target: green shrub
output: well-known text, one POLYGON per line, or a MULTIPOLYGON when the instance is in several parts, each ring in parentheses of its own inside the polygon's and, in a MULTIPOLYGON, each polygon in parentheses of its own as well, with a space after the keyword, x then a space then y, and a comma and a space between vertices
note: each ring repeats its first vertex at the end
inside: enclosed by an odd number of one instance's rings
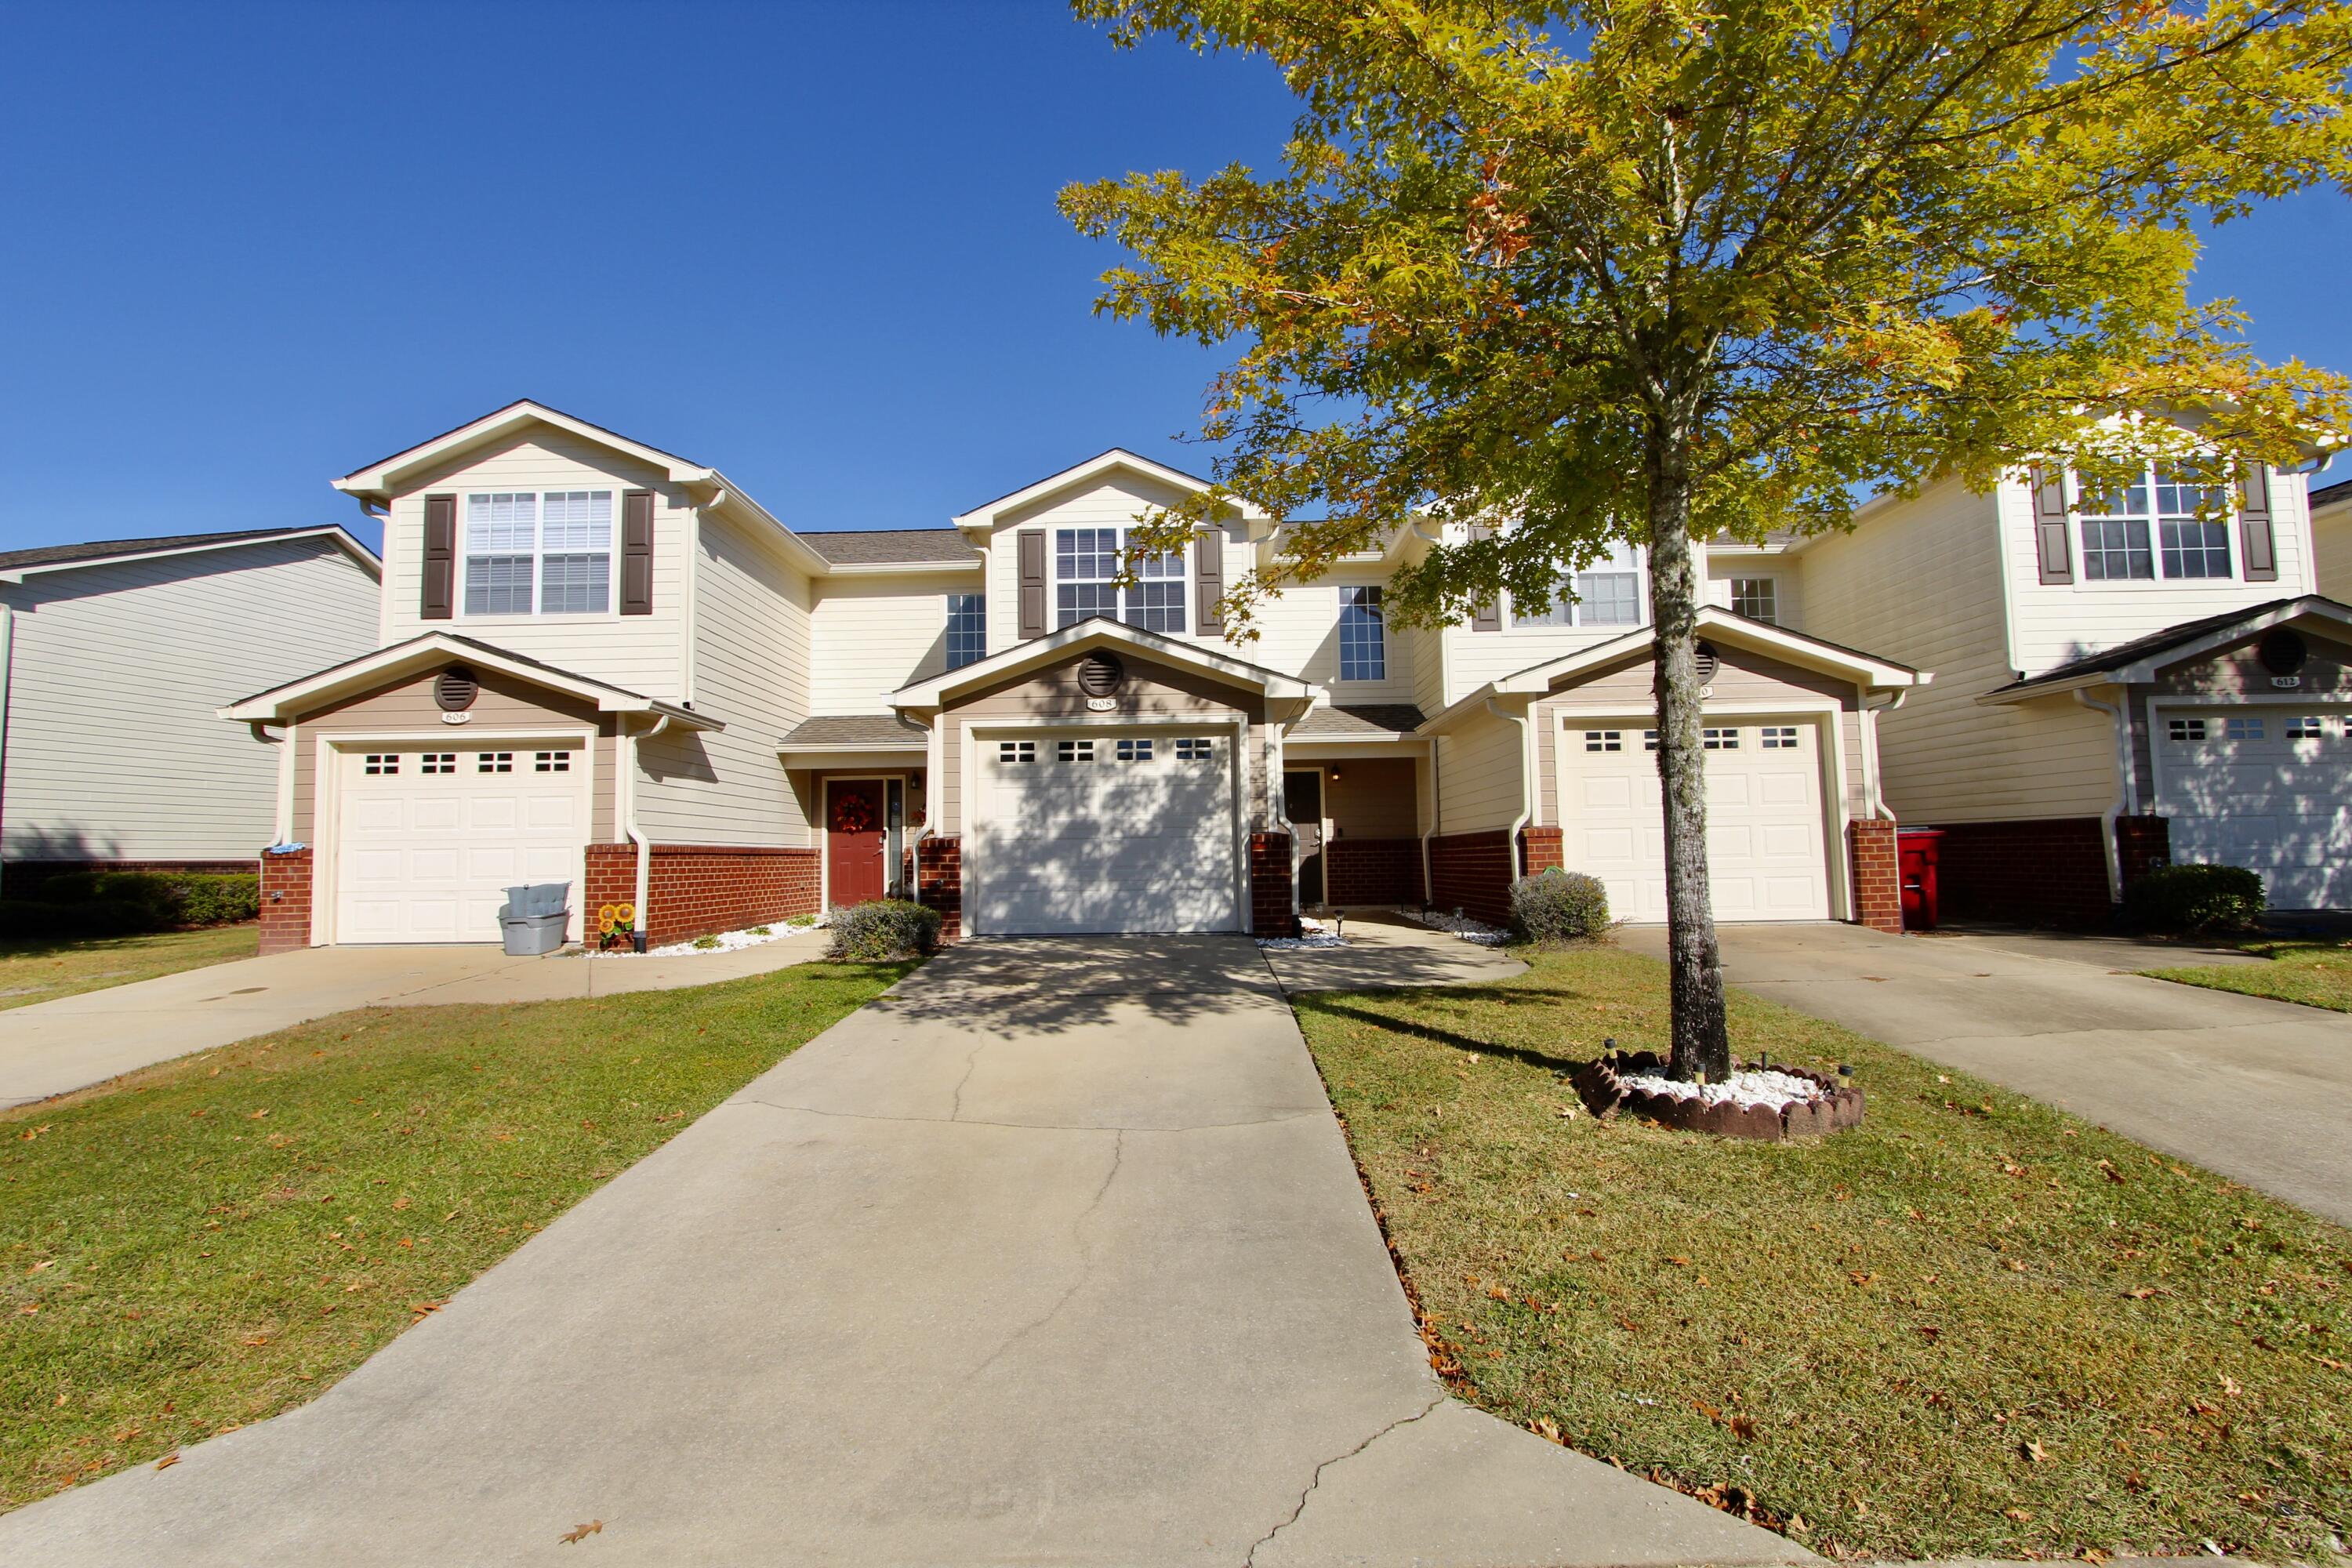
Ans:
POLYGON ((1551 868, 1537 875, 1522 878, 1513 883, 1509 892, 1510 930, 1515 940, 1521 942, 1559 941, 1590 937, 1605 930, 1611 922, 1604 884, 1588 874, 1551 868))
POLYGON ((85 900, 68 904, 31 900, 0 900, 0 939, 68 939, 140 934, 159 930, 154 910, 147 904, 121 900, 85 900))
POLYGON ((882 961, 909 953, 927 954, 936 951, 942 920, 937 911, 904 900, 881 900, 834 912, 830 957, 859 961, 882 961))
POLYGON ((2124 891, 2123 912, 2126 922, 2136 929, 2164 933, 2186 934, 2251 930, 2257 925, 2267 902, 2259 874, 2246 868, 2222 865, 2180 864, 2159 868, 2129 884, 2124 891))
POLYGON ((35 889, 36 900, 46 905, 77 907, 95 902, 136 906, 148 911, 146 925, 138 929, 156 931, 183 926, 209 926, 257 919, 259 900, 258 874, 91 870, 63 873, 49 878, 35 889))
POLYGON ((694 939, 691 945, 695 949, 707 951, 719 948, 722 944, 720 937, 714 934, 707 934, 694 939))

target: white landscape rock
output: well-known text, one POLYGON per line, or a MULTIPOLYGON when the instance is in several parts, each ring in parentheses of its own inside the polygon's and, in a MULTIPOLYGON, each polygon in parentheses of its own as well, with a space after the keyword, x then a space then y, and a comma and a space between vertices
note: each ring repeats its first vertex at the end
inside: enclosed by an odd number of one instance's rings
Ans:
POLYGON ((1301 934, 1297 937, 1257 939, 1257 945, 1263 949, 1281 951, 1341 947, 1349 945, 1334 928, 1333 923, 1301 915, 1299 921, 1301 934))
POLYGON ((1680 1100, 1696 1100, 1706 1106, 1730 1102, 1747 1108, 1761 1106, 1775 1110, 1823 1098, 1824 1089, 1811 1080, 1772 1069, 1748 1069, 1735 1073, 1721 1081, 1701 1084, 1653 1074, 1622 1074, 1618 1081, 1628 1093, 1645 1093, 1680 1100))
POLYGON ((810 924, 792 925, 777 922, 763 933, 748 929, 719 933, 713 945, 697 946, 695 940, 653 948, 643 955, 628 950, 590 953, 593 957, 617 958, 694 956, 718 953, 761 945, 810 931, 817 928, 810 924))
POLYGON ((1508 933, 1459 913, 1431 910, 1417 911, 1408 910, 1400 911, 1403 918, 1476 944, 1486 946, 1501 946, 1508 943, 1508 933))

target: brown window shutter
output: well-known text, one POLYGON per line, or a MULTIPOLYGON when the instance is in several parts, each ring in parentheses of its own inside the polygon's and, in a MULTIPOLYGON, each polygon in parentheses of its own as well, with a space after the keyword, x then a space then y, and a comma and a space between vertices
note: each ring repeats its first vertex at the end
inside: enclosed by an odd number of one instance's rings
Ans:
POLYGON ((623 513, 620 613, 624 615, 651 615, 654 534, 654 494, 648 490, 632 490, 623 493, 623 513))
POLYGON ((1470 628, 1475 632, 1488 632, 1500 630, 1499 600, 1489 600, 1474 608, 1470 628))
POLYGON ((1224 635, 1219 605, 1223 595, 1222 548, 1223 535, 1219 531, 1206 529, 1196 535, 1194 574, 1197 611, 1195 619, 1198 635, 1203 637, 1224 635))
POLYGON ((425 496, 421 586, 420 617, 424 619, 453 619, 456 569, 456 496, 443 494, 425 496))
POLYGON ((1021 530, 1016 535, 1018 571, 1018 635, 1023 640, 1043 637, 1047 629, 1045 563, 1045 535, 1044 530, 1021 530))
POLYGON ((2241 552, 2244 580, 2251 582, 2276 582, 2277 576, 2270 494, 2269 469, 2263 465, 2248 464, 2241 466, 2239 485, 2241 552))
POLYGON ((2036 464, 2030 470, 2034 512, 2040 581, 2043 584, 2064 584, 2073 582, 2071 538, 2064 490, 2064 470, 2036 464))

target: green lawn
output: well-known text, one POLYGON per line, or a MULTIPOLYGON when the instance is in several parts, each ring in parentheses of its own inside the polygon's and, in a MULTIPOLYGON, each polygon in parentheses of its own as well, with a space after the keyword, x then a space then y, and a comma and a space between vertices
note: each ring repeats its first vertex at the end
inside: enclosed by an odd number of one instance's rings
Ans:
POLYGON ((2151 970, 2144 972, 2157 978, 2352 1013, 2352 942, 2285 940, 2247 942, 2242 950, 2270 960, 2264 963, 2151 970))
POLYGON ((1458 1392, 1497 1415, 1775 1526, 1824 1555, 1990 1557, 2199 1552, 2208 1542, 2260 1558, 2326 1558, 2330 1530, 2352 1539, 2352 1234, 2042 1106, 1772 1005, 1735 994, 1734 1036, 1741 1054, 1811 1065, 1852 1064, 1870 1100, 1864 1127, 1816 1143, 1760 1145, 1591 1119, 1556 1074, 1614 1037, 1622 1047, 1664 1048, 1664 971, 1652 961, 1601 948, 1530 953, 1530 973, 1497 985, 1297 998, 1299 1018, 1402 1262, 1435 1358, 1458 1392))
POLYGON ((370 1010, 348 1014, 152 1068, 68 1100, 0 1113, 0 1507, 9 1507, 278 1412, 320 1392, 556 1216, 912 966, 817 963, 709 987, 534 1005, 370 1010))
POLYGON ((256 955, 258 924, 249 923, 144 935, 104 938, 0 940, 0 1010, 256 955))

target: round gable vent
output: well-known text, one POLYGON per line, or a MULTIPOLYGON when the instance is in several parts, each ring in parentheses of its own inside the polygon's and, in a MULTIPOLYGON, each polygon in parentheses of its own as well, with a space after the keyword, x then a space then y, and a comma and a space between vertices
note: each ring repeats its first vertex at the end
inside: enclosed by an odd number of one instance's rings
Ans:
POLYGON ((438 707, 446 712, 461 712, 469 709, 477 700, 479 689, 478 679, 471 668, 462 666, 453 666, 442 672, 436 680, 434 693, 438 707))
POLYGON ((1695 644, 1695 658, 1696 677, 1702 685, 1711 684, 1719 669, 1719 659, 1716 651, 1709 643, 1702 640, 1695 644))
POLYGON ((2292 676, 2300 671, 2308 658, 2308 647, 2303 637, 2293 630, 2282 627, 2271 630, 2261 638, 2257 647, 2258 660, 2267 671, 2275 676, 2292 676))
POLYGON ((1087 657, 1077 667, 1077 682, 1083 693, 1091 698, 1108 698, 1117 691, 1124 677, 1124 667, 1115 655, 1098 652, 1087 657))

